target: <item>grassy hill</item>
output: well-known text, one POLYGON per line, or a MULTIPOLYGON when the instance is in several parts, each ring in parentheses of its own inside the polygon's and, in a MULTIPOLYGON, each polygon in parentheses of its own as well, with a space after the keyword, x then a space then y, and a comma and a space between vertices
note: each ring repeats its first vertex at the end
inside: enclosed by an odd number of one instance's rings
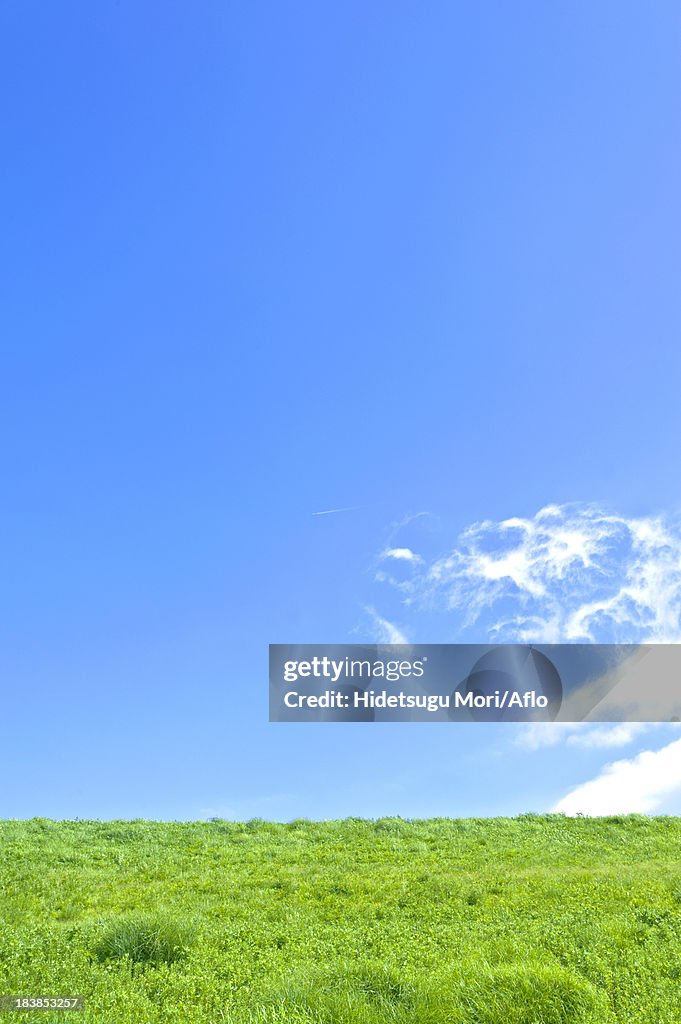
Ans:
POLYGON ((126 1024, 244 1022, 263 1024, 565 1024, 681 1024, 681 819, 632 817, 581 820, 529 815, 517 819, 408 821, 400 819, 275 823, 56 822, 40 819, 0 823, 0 994, 84 995, 86 1011, 0 1013, 8 1021, 126 1024))

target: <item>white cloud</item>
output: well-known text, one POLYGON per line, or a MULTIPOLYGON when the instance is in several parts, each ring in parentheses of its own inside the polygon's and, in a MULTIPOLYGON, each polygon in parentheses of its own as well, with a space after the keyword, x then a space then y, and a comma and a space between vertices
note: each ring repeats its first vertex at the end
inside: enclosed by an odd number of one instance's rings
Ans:
POLYGON ((681 642, 681 523, 661 517, 626 518, 590 505, 548 505, 531 517, 479 522, 463 531, 452 551, 427 563, 410 548, 389 548, 382 558, 400 557, 414 568, 410 580, 398 582, 385 575, 381 579, 394 584, 409 603, 442 604, 454 614, 459 614, 461 628, 480 627, 493 639, 540 642, 581 641, 619 642, 681 642))
POLYGON ((625 746, 655 726, 649 723, 627 722, 614 724, 596 725, 589 723, 552 722, 554 723, 532 723, 522 726, 515 740, 515 745, 529 751, 533 751, 562 744, 571 747, 594 749, 604 749, 625 746))
POLYGON ((622 760, 606 765, 599 776, 577 787, 563 798, 553 807, 554 811, 570 815, 583 814, 592 816, 633 813, 650 813, 660 809, 668 797, 681 789, 681 739, 677 739, 656 751, 647 750, 628 760, 622 760))
POLYGON ((622 722, 612 725, 592 726, 585 724, 583 728, 578 727, 576 731, 567 737, 566 745, 587 748, 611 748, 628 745, 652 727, 650 723, 632 722, 622 722))
POLYGON ((559 722, 541 722, 539 723, 530 723, 520 726, 514 740, 514 744, 524 750, 534 751, 563 744, 568 737, 578 730, 580 726, 578 723, 559 722))
POLYGON ((381 557, 411 562, 421 562, 421 558, 410 549, 405 547, 401 547, 399 548, 389 548, 384 551, 381 557))

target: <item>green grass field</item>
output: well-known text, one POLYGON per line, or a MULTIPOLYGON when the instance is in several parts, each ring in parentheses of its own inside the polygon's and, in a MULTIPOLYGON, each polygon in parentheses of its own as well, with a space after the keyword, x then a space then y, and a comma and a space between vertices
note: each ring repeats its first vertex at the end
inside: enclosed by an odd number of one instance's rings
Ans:
POLYGON ((83 995, 87 1004, 85 1012, 32 1011, 0 1014, 7 1021, 129 1024, 222 1022, 352 1024, 681 1024, 681 819, 637 817, 582 819, 530 815, 516 819, 407 821, 399 819, 274 823, 54 822, 42 819, 0 823, 0 994, 83 995))

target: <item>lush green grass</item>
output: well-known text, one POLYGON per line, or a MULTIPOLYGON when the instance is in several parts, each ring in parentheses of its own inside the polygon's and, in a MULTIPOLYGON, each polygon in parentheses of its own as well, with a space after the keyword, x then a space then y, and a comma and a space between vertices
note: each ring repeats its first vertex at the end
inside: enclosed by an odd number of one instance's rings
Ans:
POLYGON ((126 1024, 244 1022, 263 1024, 672 1024, 681 1024, 681 820, 666 818, 565 819, 558 816, 527 816, 512 820, 401 820, 272 823, 28 822, 0 822, 0 993, 85 995, 89 1008, 83 1013, 1 1014, 8 1021, 126 1024))

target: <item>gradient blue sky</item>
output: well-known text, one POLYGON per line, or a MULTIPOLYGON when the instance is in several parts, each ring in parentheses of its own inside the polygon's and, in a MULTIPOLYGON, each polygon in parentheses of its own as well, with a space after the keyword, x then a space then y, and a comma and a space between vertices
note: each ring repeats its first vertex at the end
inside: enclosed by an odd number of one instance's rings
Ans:
POLYGON ((534 515, 546 503, 599 502, 625 518, 675 513, 680 503, 681 17, 676 3, 311 3, 204 4, 10 0, 0 8, 2 163, 0 418, 2 577, 0 660, 3 700, 1 817, 298 817, 509 813, 547 808, 604 764, 603 750, 560 745, 528 751, 504 727, 276 726, 267 723, 267 643, 377 640, 375 609, 416 641, 457 640, 460 621, 440 607, 415 615, 375 578, 380 555, 409 517, 427 512, 433 556, 447 551, 470 522, 534 515), (336 516, 314 517, 315 510, 360 506, 336 516))

